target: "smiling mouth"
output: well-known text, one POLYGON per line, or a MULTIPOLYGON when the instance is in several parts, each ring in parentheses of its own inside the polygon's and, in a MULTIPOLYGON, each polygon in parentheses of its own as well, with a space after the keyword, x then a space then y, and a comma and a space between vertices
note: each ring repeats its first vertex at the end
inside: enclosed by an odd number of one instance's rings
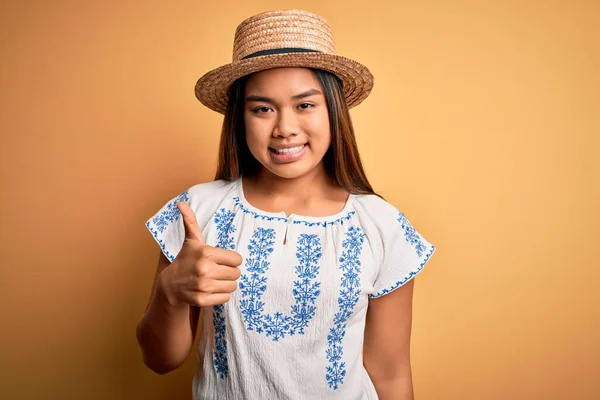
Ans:
POLYGON ((299 152, 302 151, 306 144, 301 145, 292 147, 279 149, 269 148, 270 151, 276 154, 283 155, 290 154, 294 154, 299 152))

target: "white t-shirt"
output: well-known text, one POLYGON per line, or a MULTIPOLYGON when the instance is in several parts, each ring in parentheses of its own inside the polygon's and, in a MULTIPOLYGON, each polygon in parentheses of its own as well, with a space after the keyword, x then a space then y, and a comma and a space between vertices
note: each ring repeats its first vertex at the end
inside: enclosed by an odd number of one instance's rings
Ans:
POLYGON ((314 217, 262 211, 249 204, 243 194, 240 178, 232 182, 222 180, 194 185, 167 203, 145 223, 167 258, 172 261, 181 249, 184 237, 183 222, 175 203, 183 201, 191 205, 208 245, 237 251, 243 259, 238 287, 227 304, 205 308, 197 354, 198 368, 193 381, 193 399, 269 400, 290 399, 332 399, 355 400, 378 399, 373 384, 363 365, 362 352, 366 313, 369 299, 387 294, 401 286, 420 272, 435 250, 410 224, 403 214, 389 203, 374 195, 351 195, 342 211, 328 217, 314 217))

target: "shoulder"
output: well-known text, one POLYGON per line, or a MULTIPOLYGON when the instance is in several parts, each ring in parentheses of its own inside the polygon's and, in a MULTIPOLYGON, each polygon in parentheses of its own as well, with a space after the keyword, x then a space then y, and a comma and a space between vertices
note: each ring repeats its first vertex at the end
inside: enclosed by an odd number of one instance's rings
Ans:
POLYGON ((424 238, 411 223, 403 211, 392 204, 377 196, 373 195, 361 196, 355 208, 357 212, 357 216, 372 238, 376 243, 380 243, 384 252, 390 254, 400 254, 396 257, 404 257, 408 254, 417 258, 423 262, 423 257, 429 258, 436 248, 424 238))
POLYGON ((179 218, 179 211, 175 205, 180 202, 186 202, 194 212, 199 222, 206 222, 218 207, 232 197, 235 192, 237 181, 232 181, 217 180, 203 183, 195 184, 184 190, 179 191, 179 194, 167 201, 151 220, 164 220, 176 222, 179 218))
POLYGON ((184 191, 190 200, 201 201, 209 201, 213 199, 219 200, 223 197, 228 195, 235 186, 236 181, 215 180, 208 182, 196 184, 190 187, 184 191))
POLYGON ((199 224, 203 230, 217 206, 228 198, 230 193, 234 192, 236 181, 231 182, 219 180, 204 183, 196 184, 184 190, 177 192, 180 193, 169 200, 144 223, 162 249, 164 255, 171 261, 175 258, 181 248, 184 238, 184 227, 180 212, 177 207, 177 203, 184 202, 188 204, 193 211, 199 224))
POLYGON ((364 224, 371 225, 380 232, 384 231, 395 223, 402 215, 401 211, 394 205, 382 198, 376 195, 357 195, 354 203, 354 207, 358 217, 364 224))
POLYGON ((186 191, 190 196, 199 197, 210 197, 217 196, 221 193, 226 194, 231 187, 235 185, 236 181, 214 180, 216 181, 212 181, 201 183, 196 184, 190 187, 186 191))
POLYGON ((237 181, 216 180, 208 182, 196 184, 190 187, 182 193, 186 198, 184 201, 188 202, 191 208, 198 214, 211 213, 226 199, 233 197, 236 187, 237 181))

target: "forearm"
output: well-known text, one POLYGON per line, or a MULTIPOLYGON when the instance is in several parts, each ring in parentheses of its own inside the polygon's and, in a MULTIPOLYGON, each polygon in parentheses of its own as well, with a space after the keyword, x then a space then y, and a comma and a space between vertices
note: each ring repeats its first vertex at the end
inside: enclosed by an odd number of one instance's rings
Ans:
POLYGON ((373 380, 373 381, 379 400, 414 400, 412 380, 411 375, 387 379, 373 380))
POLYGON ((143 354, 144 362, 150 369, 160 374, 166 373, 180 366, 188 356, 193 343, 195 327, 191 327, 190 314, 190 309, 189 305, 173 306, 167 300, 158 287, 154 292, 148 307, 138 324, 136 332, 137 339, 143 354))

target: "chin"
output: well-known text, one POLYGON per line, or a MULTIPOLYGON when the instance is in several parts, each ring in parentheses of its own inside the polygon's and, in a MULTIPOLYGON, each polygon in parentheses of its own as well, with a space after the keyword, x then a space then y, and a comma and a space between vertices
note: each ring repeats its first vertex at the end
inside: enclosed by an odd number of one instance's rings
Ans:
POLYGON ((294 179, 299 178, 308 174, 312 172, 317 166, 305 166, 289 164, 277 164, 275 165, 270 165, 267 167, 265 167, 270 173, 278 177, 285 179, 294 179))

